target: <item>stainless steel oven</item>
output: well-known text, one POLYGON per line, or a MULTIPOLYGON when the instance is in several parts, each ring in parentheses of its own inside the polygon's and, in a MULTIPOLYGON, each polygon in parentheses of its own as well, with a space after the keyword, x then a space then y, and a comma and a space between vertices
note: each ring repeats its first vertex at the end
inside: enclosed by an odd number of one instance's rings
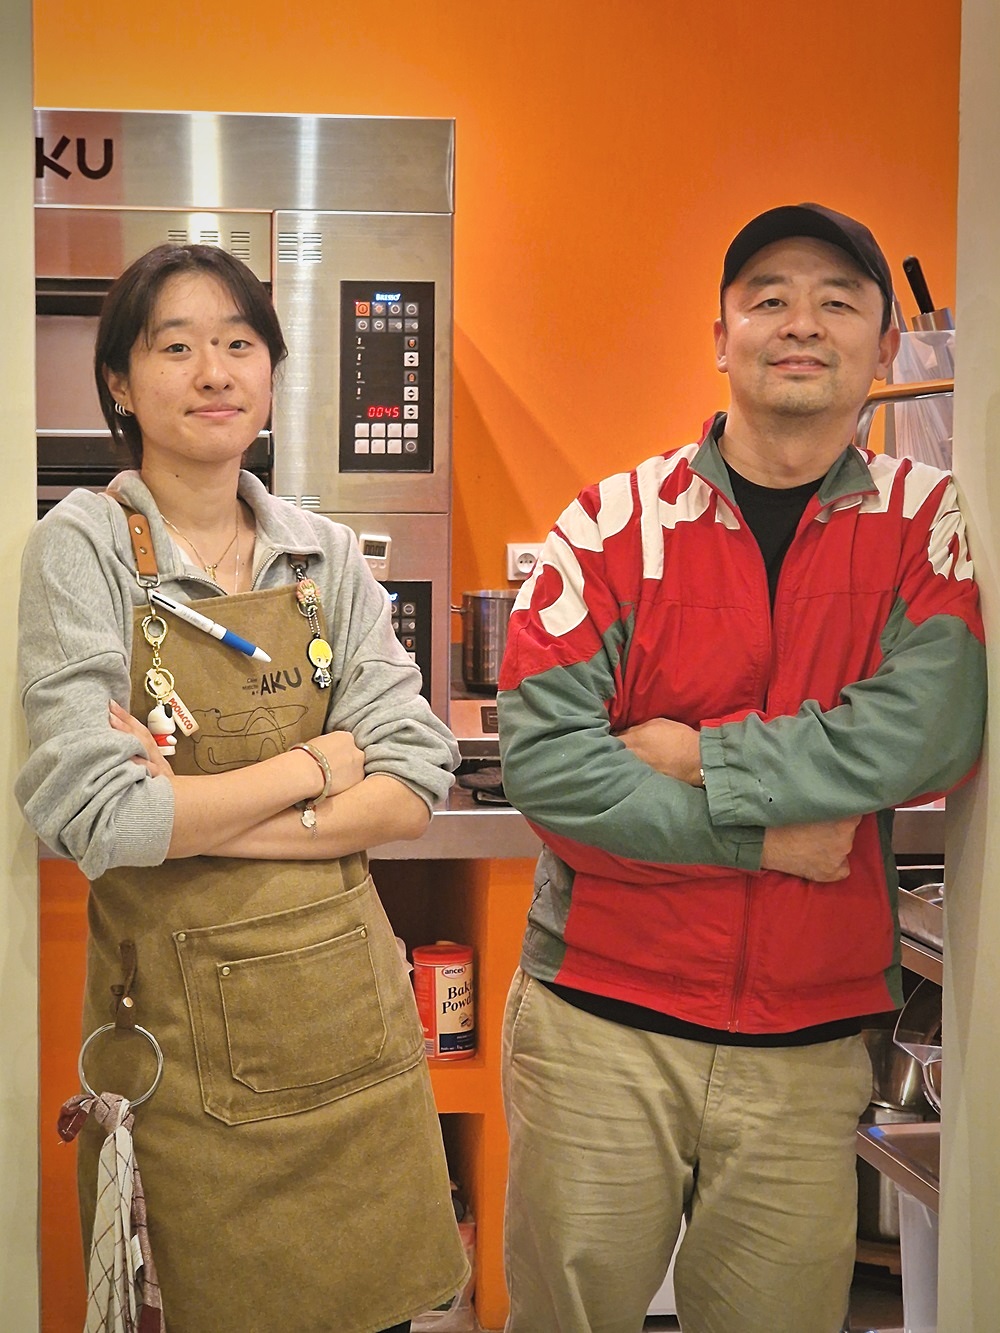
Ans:
POLYGON ((93 342, 101 300, 111 281, 131 260, 157 243, 195 241, 222 246, 243 259, 271 290, 291 354, 280 375, 270 427, 254 445, 247 462, 277 494, 350 525, 393 602, 397 633, 423 670, 425 694, 445 719, 449 697, 452 338, 452 250, 454 195, 454 122, 438 119, 45 110, 36 112, 37 353, 40 511, 74 485, 103 485, 126 461, 115 454, 99 411, 92 379, 93 342))

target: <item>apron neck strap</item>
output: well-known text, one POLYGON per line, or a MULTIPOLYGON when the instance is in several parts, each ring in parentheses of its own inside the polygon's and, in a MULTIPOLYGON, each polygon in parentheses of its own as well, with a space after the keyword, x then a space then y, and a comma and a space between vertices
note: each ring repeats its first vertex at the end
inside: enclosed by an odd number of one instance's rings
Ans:
POLYGON ((145 589, 158 586, 159 582, 158 568, 148 521, 146 517, 122 504, 125 513, 135 560, 136 576, 139 586, 145 589))

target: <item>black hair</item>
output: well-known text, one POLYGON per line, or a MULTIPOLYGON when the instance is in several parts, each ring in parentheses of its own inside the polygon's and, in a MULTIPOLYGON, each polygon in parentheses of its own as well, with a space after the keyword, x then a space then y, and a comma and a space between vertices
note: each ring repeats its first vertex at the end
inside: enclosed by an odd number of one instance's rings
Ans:
POLYGON ((179 274, 206 273, 219 281, 233 299, 240 314, 267 345, 273 375, 288 353, 279 322, 266 288, 245 264, 217 246, 164 244, 151 249, 129 266, 109 289, 102 308, 96 339, 94 365, 97 390, 103 415, 115 442, 125 445, 137 467, 142 464, 142 439, 140 426, 134 416, 121 416, 106 379, 106 372, 128 376, 132 348, 141 334, 148 336, 159 293, 167 280, 179 274))

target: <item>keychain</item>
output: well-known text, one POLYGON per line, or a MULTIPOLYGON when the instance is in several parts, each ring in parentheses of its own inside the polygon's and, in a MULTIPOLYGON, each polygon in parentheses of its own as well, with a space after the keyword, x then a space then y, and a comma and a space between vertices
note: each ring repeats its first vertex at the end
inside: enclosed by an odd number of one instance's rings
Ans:
POLYGON ((305 563, 295 561, 292 566, 296 579, 296 597, 300 612, 307 620, 311 633, 311 638, 306 650, 307 657, 314 670, 312 679, 320 689, 331 687, 333 677, 330 668, 333 658, 332 650, 329 644, 322 636, 319 618, 320 597, 318 589, 313 581, 307 577, 305 563))
POLYGON ((168 630, 165 620, 154 612, 142 618, 141 627, 143 636, 152 649, 152 665, 145 674, 144 685, 146 692, 158 705, 167 699, 174 690, 174 679, 172 674, 162 666, 159 650, 166 637, 168 630))
POLYGON ((152 665, 144 675, 144 688, 154 704, 147 717, 147 726, 164 754, 171 755, 177 751, 173 736, 179 726, 182 732, 189 736, 198 730, 198 724, 176 692, 173 674, 163 666, 159 650, 167 635, 168 627, 164 619, 152 611, 141 622, 142 634, 152 650, 152 665))

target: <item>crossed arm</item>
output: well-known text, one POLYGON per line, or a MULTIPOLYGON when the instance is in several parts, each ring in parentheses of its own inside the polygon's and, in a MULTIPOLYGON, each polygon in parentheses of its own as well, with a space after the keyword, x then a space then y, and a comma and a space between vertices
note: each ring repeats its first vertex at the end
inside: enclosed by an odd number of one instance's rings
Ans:
POLYGON ((649 865, 698 865, 779 870, 823 882, 844 877, 855 830, 862 816, 948 791, 972 772, 981 743, 985 702, 985 659, 977 599, 951 483, 929 494, 930 526, 918 524, 900 564, 898 595, 879 637, 882 661, 871 676, 844 687, 838 703, 825 711, 808 699, 795 715, 700 723, 700 730, 659 717, 613 735, 606 701, 614 697, 629 642, 619 609, 635 600, 608 587, 601 554, 585 551, 587 603, 578 594, 584 577, 563 552, 564 542, 552 541, 549 563, 562 574, 538 595, 543 608, 559 588, 576 613, 574 663, 561 666, 541 614, 530 607, 510 635, 500 707, 505 787, 514 804, 557 840, 553 847, 566 860, 577 844, 615 860, 625 874, 640 876, 649 865))
POLYGON ((167 859, 206 855, 269 859, 324 859, 350 854, 380 841, 417 838, 425 831, 430 815, 425 802, 405 784, 385 774, 364 775, 364 754, 348 731, 336 731, 313 738, 310 744, 326 755, 333 779, 329 798, 317 805, 315 831, 305 830, 295 803, 317 797, 325 781, 318 763, 302 749, 291 750, 254 765, 216 775, 176 776, 146 726, 113 701, 109 715, 111 729, 136 738, 143 750, 134 760, 153 778, 168 779, 173 791, 174 817, 167 859))
MULTIPOLYGON (((837 820, 770 827, 764 833, 760 868, 779 871, 818 882, 835 882, 849 875, 849 857, 860 816, 851 816, 837 820)), ((694 787, 703 786, 699 732, 685 724, 662 718, 655 718, 625 730, 617 736, 633 754, 655 771, 694 787)))

